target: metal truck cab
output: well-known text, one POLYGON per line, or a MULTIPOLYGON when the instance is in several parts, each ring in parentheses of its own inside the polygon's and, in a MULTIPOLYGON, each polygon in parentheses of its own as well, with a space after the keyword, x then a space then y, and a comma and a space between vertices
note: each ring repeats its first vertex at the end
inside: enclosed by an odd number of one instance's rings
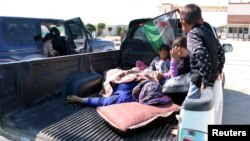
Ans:
POLYGON ((0 24, 3 28, 0 29, 0 62, 6 62, 27 60, 40 59, 46 58, 43 54, 42 45, 43 47, 43 39, 47 33, 51 33, 53 36, 53 48, 58 51, 60 56, 92 52, 112 50, 115 50, 113 42, 100 39, 93 39, 90 33, 88 32, 80 18, 76 18, 68 20, 52 19, 25 18, 18 17, 0 17, 0 24))
POLYGON ((30 55, 41 55, 42 53, 42 43, 40 40, 40 23, 39 19, 24 18, 4 17, 0 17, 0 26, 3 28, 0 28, 0 59, 6 61, 2 61, 0 62, 11 61, 15 61, 20 60, 24 57, 30 55))

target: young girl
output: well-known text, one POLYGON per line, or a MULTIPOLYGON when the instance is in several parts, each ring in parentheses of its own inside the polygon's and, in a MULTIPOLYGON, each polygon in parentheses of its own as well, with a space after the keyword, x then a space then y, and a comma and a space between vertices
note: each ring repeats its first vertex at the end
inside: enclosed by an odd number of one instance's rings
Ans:
POLYGON ((179 75, 185 74, 190 72, 190 64, 189 57, 187 57, 189 52, 187 48, 187 41, 186 36, 181 36, 177 38, 176 39, 173 44, 173 47, 170 52, 171 56, 171 61, 170 70, 166 73, 158 73, 156 77, 156 79, 160 81, 161 84, 164 84, 167 79, 175 77, 179 75))
POLYGON ((167 45, 162 45, 158 53, 159 53, 159 56, 155 57, 151 63, 149 68, 154 71, 157 71, 163 74, 169 71, 170 65, 170 47, 167 45))
POLYGON ((158 52, 158 56, 155 57, 150 64, 149 68, 144 62, 140 60, 136 61, 136 67, 132 69, 134 69, 144 70, 144 73, 149 73, 153 71, 158 72, 162 74, 167 73, 169 71, 170 65, 170 47, 167 45, 163 44, 160 48, 160 50, 158 52))
POLYGON ((53 57, 58 55, 58 52, 53 49, 52 42, 52 37, 50 33, 47 33, 44 39, 43 48, 43 52, 45 56, 49 57, 53 57))

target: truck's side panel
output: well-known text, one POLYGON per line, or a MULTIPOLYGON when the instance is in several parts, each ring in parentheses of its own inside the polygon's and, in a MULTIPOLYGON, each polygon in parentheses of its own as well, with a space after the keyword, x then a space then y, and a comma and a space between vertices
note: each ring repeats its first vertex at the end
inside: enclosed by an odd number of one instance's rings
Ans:
POLYGON ((120 66, 119 61, 119 55, 118 51, 117 53, 112 53, 115 51, 110 51, 112 52, 100 53, 95 53, 95 55, 89 54, 86 55, 88 62, 91 62, 91 66, 95 71, 99 73, 104 73, 102 72, 109 70, 107 69, 114 68, 120 66))
POLYGON ((122 136, 116 133, 106 125, 104 120, 99 116, 94 108, 85 107, 78 105, 65 104, 65 96, 63 93, 63 86, 70 86, 68 85, 64 85, 68 80, 72 81, 75 76, 84 76, 85 82, 88 80, 89 75, 95 74, 94 71, 95 71, 101 74, 105 71, 112 68, 119 67, 120 51, 111 51, 109 52, 96 53, 61 57, 34 61, 18 62, 10 64, 0 65, 0 87, 1 121, 0 134, 12 140, 49 140, 53 141, 60 140, 167 140, 173 140, 174 136, 170 135, 171 125, 167 124, 168 122, 175 123, 170 120, 163 119, 157 126, 153 125, 153 124, 137 133, 130 136, 122 136), (1 98, 8 95, 8 99, 1 98))
POLYGON ((65 85, 70 78, 79 75, 90 72, 96 70, 97 72, 101 73, 108 69, 114 68, 119 66, 119 61, 112 61, 115 60, 119 60, 119 51, 111 51, 111 52, 80 55, 69 56, 54 58, 33 61, 17 62, 18 63, 4 64, 0 65, 0 101, 0 105, 1 117, 18 109, 16 107, 29 106, 43 100, 45 98, 54 95, 59 95, 63 92, 65 85), (95 66, 93 68, 94 70, 91 70, 91 66, 95 66))
POLYGON ((0 118, 1 118, 6 114, 11 112, 17 109, 18 107, 18 97, 17 93, 18 89, 17 87, 17 83, 16 79, 17 79, 16 75, 17 67, 18 64, 9 64, 5 65, 0 65, 0 118))
POLYGON ((87 66, 83 60, 81 65, 79 60, 85 59, 85 56, 71 56, 69 57, 61 57, 57 58, 52 61, 49 59, 31 62, 24 62, 20 64, 20 80, 18 81, 22 82, 20 85, 20 93, 22 104, 27 105, 29 105, 47 95, 55 94, 60 92, 62 84, 63 84, 66 78, 77 73, 81 73, 85 71, 84 70, 80 70, 80 66, 86 66, 85 70, 86 72, 87 66))

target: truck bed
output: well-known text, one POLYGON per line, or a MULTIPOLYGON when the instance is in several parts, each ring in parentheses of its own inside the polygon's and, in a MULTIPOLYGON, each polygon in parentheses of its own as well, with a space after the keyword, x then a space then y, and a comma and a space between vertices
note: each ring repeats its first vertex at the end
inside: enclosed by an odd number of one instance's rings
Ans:
POLYGON ((62 104, 55 104, 59 101, 48 101, 40 105, 37 105, 33 108, 28 110, 15 112, 10 115, 5 117, 2 121, 2 126, 4 131, 8 131, 10 133, 15 133, 15 137, 11 134, 5 136, 13 140, 18 140, 28 138, 32 140, 45 141, 59 141, 57 140, 66 141, 95 141, 99 140, 102 141, 106 140, 109 141, 118 140, 116 141, 125 140, 140 140, 144 141, 151 140, 155 140, 159 141, 164 140, 174 140, 174 136, 170 134, 171 129, 170 125, 166 123, 154 126, 149 126, 149 128, 146 127, 145 129, 136 131, 127 135, 122 135, 115 132, 97 113, 95 108, 87 107, 82 106, 77 104, 71 104, 60 102, 62 104))
MULTIPOLYGON (((12 140, 17 141, 21 140, 24 141, 34 140, 39 141, 55 141, 59 140, 64 141, 75 141, 79 140, 86 141, 92 141, 101 140, 99 141, 128 140, 144 141, 151 140, 173 140, 174 136, 170 135, 170 125, 166 122, 175 123, 166 119, 161 121, 157 124, 151 125, 128 135, 121 135, 115 132, 97 113, 95 108, 84 107, 84 106, 65 103, 66 95, 75 94, 75 87, 69 87, 81 81, 84 86, 78 95, 86 97, 100 90, 101 90, 101 82, 96 73, 92 73, 92 70, 102 75, 107 70, 114 68, 120 67, 120 51, 111 51, 109 52, 84 54, 38 60, 12 63, 8 64, 0 65, 0 116, 1 120, 0 125, 0 135, 12 140), (76 83, 69 83, 72 79, 76 83), (93 84, 88 82, 93 80, 93 84)), ((172 98, 177 105, 176 100, 172 98)))

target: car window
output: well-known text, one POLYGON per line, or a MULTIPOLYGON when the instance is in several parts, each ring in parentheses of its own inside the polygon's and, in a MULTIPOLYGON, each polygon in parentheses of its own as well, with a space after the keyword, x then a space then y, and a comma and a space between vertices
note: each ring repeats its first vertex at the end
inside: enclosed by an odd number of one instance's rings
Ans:
POLYGON ((84 30, 83 30, 81 25, 80 25, 76 22, 71 22, 69 23, 68 24, 68 25, 70 29, 71 33, 74 37, 74 39, 84 39, 85 41, 86 37, 84 30))
POLYGON ((143 27, 139 27, 139 29, 138 27, 134 34, 132 39, 136 39, 141 40, 147 42, 148 42, 148 40, 146 34, 145 35, 144 31, 143 27))
POLYGON ((48 32, 49 33, 50 33, 49 29, 44 25, 41 25, 42 38, 44 38, 48 32))
POLYGON ((53 24, 49 25, 47 24, 45 25, 41 25, 42 38, 44 38, 47 33, 50 33, 50 29, 54 27, 55 27, 59 30, 60 34, 60 36, 66 37, 65 36, 65 29, 63 25, 57 25, 53 24))
POLYGON ((5 19, 4 22, 4 35, 6 40, 12 42, 32 42, 36 41, 36 37, 37 38, 41 35, 40 32, 40 27, 39 22, 33 21, 35 20, 23 19, 5 19))

